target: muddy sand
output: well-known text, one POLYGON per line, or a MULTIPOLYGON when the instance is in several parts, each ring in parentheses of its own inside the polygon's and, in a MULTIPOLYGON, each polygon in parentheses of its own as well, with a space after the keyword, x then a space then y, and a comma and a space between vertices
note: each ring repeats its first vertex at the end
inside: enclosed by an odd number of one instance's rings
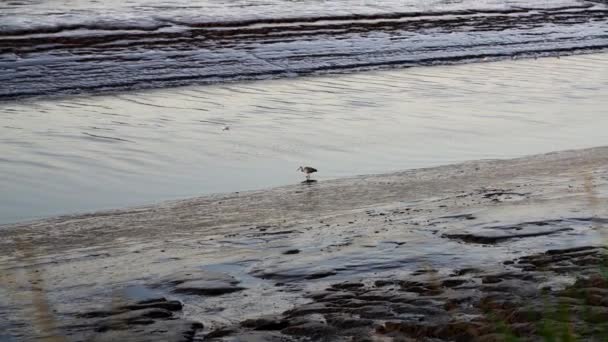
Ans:
POLYGON ((606 252, 604 230, 608 224, 608 146, 507 160, 480 161, 390 174, 297 184, 268 190, 217 195, 131 209, 61 217, 0 227, 0 340, 105 341, 501 341, 517 337, 527 341, 567 335, 582 340, 606 340, 608 333, 608 282, 603 274, 606 252))

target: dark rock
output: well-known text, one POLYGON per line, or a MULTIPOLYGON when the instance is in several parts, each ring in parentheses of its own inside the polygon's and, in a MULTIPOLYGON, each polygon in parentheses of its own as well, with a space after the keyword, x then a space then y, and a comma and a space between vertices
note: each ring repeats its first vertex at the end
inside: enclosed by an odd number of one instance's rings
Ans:
POLYGON ((170 301, 162 298, 152 298, 147 300, 121 305, 106 311, 91 311, 76 315, 76 322, 67 324, 62 329, 76 340, 99 341, 133 341, 137 342, 150 341, 168 341, 172 342, 191 341, 197 331, 204 327, 201 323, 180 319, 174 316, 174 311, 181 311, 182 305, 180 301, 170 301))
POLYGON ((357 308, 353 309, 352 308, 351 312, 356 314, 363 318, 379 320, 377 319, 391 319, 395 317, 395 315, 390 308, 386 305, 368 305, 357 308))
POLYGON ((322 313, 328 313, 337 312, 341 310, 336 307, 331 306, 327 306, 323 303, 312 303, 310 304, 306 304, 288 311, 285 314, 290 317, 302 316, 311 314, 322 313))
POLYGON ((195 295, 200 295, 215 296, 240 291, 245 289, 245 288, 228 283, 223 282, 219 281, 214 281, 201 280, 197 281, 188 281, 175 286, 173 292, 178 293, 190 294, 195 295))
POLYGON ((233 334, 237 332, 237 330, 230 328, 219 328, 212 331, 205 335, 205 338, 208 339, 219 338, 227 336, 233 334))
POLYGON ((470 213, 465 213, 463 214, 451 215, 445 216, 439 217, 441 218, 456 219, 460 219, 473 220, 477 218, 472 214, 470 213))
POLYGON ((169 310, 154 308, 145 309, 125 312, 113 315, 106 318, 96 324, 95 330, 99 332, 111 330, 121 330, 130 325, 145 325, 154 323, 153 318, 167 318, 172 317, 172 313, 169 310))
POLYGON ((430 316, 437 315, 441 315, 445 313, 443 310, 429 306, 423 306, 404 303, 394 304, 391 306, 391 310, 399 314, 404 314, 404 313, 416 315, 430 316))
POLYGON ((375 286, 378 287, 382 287, 386 286, 399 284, 398 283, 398 281, 392 280, 376 280, 374 283, 375 286))
POLYGON ((371 326, 374 324, 374 320, 369 319, 353 318, 349 316, 343 315, 328 315, 327 322, 328 324, 338 329, 350 329, 371 326))
POLYGON ((178 293, 213 296, 235 292, 243 290, 244 288, 236 285, 240 282, 233 277, 223 273, 198 270, 192 270, 190 271, 183 271, 175 273, 163 278, 161 283, 156 286, 164 286, 164 284, 170 284, 173 288, 173 292, 178 293))
POLYGON ((336 275, 338 273, 330 269, 330 271, 322 271, 313 273, 306 276, 305 279, 311 280, 316 279, 324 278, 330 276, 336 275))
POLYGON ((234 342, 288 342, 297 341, 297 339, 291 338, 285 335, 272 331, 252 331, 248 332, 243 332, 235 334, 229 337, 227 341, 234 342))
POLYGON ((310 322, 302 324, 299 325, 291 326, 282 330, 281 333, 288 335, 305 336, 317 340, 324 339, 334 335, 337 331, 336 329, 325 324, 317 322, 310 322))
POLYGON ((466 279, 446 279, 441 282, 441 286, 446 287, 455 287, 463 284, 469 281, 466 279))
POLYGON ((127 329, 115 330, 111 329, 96 333, 87 341, 98 342, 115 342, 119 341, 140 342, 192 342, 197 331, 203 329, 203 324, 196 322, 192 322, 180 320, 168 320, 155 322, 145 326, 131 326, 127 329))
POLYGON ((594 250, 598 248, 599 247, 589 246, 585 246, 581 247, 577 247, 564 249, 554 249, 546 251, 545 254, 552 255, 560 254, 564 254, 583 251, 594 250))
POLYGON ((252 329, 257 330, 281 330, 287 327, 289 323, 286 319, 274 316, 264 316, 266 317, 261 317, 253 319, 249 319, 241 322, 241 326, 252 329))
POLYGON ((505 272, 505 273, 494 274, 486 275, 482 277, 482 283, 487 284, 491 284, 500 282, 504 280, 514 279, 533 280, 534 278, 532 275, 524 273, 505 272))
POLYGON ((136 304, 128 305, 124 306, 125 309, 132 310, 136 310, 148 308, 159 308, 171 311, 180 311, 182 308, 182 302, 174 300, 169 301, 162 299, 164 300, 148 301, 140 302, 136 304))
POLYGON ((443 234, 442 237, 444 238, 461 240, 461 241, 469 243, 488 244, 494 244, 512 239, 520 238, 533 237, 556 234, 562 232, 567 231, 571 231, 571 228, 563 228, 559 229, 537 232, 503 235, 481 235, 469 233, 463 234, 443 234))
POLYGON ((344 282, 346 283, 340 283, 331 285, 332 288, 339 289, 348 289, 359 288, 364 287, 364 284, 360 283, 344 282))
POLYGON ((101 318, 119 314, 129 311, 145 309, 152 308, 156 308, 163 309, 171 311, 180 311, 182 308, 182 303, 178 301, 168 301, 162 297, 147 300, 135 302, 136 303, 122 305, 114 308, 110 311, 91 311, 83 313, 76 314, 77 317, 84 318, 101 318))
POLYGON ((298 254, 300 253, 300 250, 298 249, 292 249, 288 250, 282 253, 285 255, 289 255, 298 254))
POLYGON ((321 298, 317 299, 318 301, 325 302, 334 302, 340 300, 350 299, 354 298, 355 294, 348 292, 331 292, 321 298))
POLYGON ((476 273, 481 273, 482 271, 478 269, 474 268, 465 268, 463 269, 457 270, 451 275, 454 276, 462 276, 467 274, 476 273))

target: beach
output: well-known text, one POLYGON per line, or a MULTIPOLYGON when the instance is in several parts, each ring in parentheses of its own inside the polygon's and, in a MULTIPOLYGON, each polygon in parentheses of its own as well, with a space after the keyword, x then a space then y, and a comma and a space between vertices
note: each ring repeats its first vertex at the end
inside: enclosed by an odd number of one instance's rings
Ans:
POLYGON ((608 53, 608 3, 604 0, 387 0, 376 1, 192 0, 27 0, 0 2, 0 341, 271 342, 608 341, 608 296, 606 230, 608 223, 608 53))
POLYGON ((219 193, 264 189, 298 183, 302 176, 296 169, 301 165, 310 165, 321 170, 314 176, 321 181, 367 174, 386 173, 482 159, 503 159, 562 150, 608 145, 608 137, 600 127, 608 126, 606 90, 608 86, 604 69, 608 69, 608 55, 599 53, 558 58, 527 59, 365 72, 350 74, 173 88, 108 95, 84 95, 60 98, 42 98, 0 103, 0 141, 3 147, 0 162, 0 225, 62 215, 136 206, 219 193))
MULTIPOLYGON (((293 341, 305 338, 330 341, 410 339, 498 338, 508 330, 496 331, 502 321, 511 333, 531 338, 541 333, 536 322, 544 317, 540 305, 549 312, 565 298, 572 298, 566 303, 579 329, 587 322, 577 314, 585 300, 576 287, 603 294, 604 284, 597 274, 604 259, 603 230, 607 222, 608 148, 600 147, 504 160, 486 160, 386 174, 364 176, 293 185, 266 190, 214 195, 129 209, 60 217, 1 227, 0 234, 3 297, 1 304, 7 330, 16 341, 43 336, 48 340, 198 340, 211 337, 219 341, 293 341), (526 306, 532 303, 533 318, 527 321, 526 306), (491 318, 484 308, 495 308, 491 318)), ((575 330, 578 337, 598 336, 601 323, 592 331, 575 330)), ((602 316, 604 301, 593 306, 602 316)))

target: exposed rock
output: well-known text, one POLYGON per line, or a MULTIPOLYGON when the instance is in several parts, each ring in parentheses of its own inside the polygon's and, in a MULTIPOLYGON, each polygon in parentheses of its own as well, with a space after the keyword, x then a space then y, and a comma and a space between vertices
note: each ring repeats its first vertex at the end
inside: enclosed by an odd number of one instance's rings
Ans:
MULTIPOLYGON (((450 276, 445 277, 438 274, 431 277, 423 274, 407 279, 377 279, 372 286, 357 282, 346 282, 333 284, 324 291, 311 294, 312 303, 301 305, 284 313, 282 317, 263 317, 243 322, 241 328, 255 330, 265 329, 280 330, 281 334, 312 341, 376 341, 385 339, 397 341, 502 341, 509 336, 523 337, 527 340, 540 340, 542 333, 537 322, 554 322, 550 324, 570 324, 575 327, 603 322, 608 318, 608 280, 596 273, 581 277, 571 286, 564 290, 555 291, 548 287, 539 288, 538 283, 548 276, 544 268, 525 270, 499 264, 503 271, 490 273, 472 269, 463 269, 450 276), (571 315, 560 323, 560 312, 566 304, 571 315)), ((560 260, 566 266, 573 265, 592 255, 603 260, 604 248, 589 248, 548 252, 520 258, 518 262, 529 263, 549 257, 553 260, 560 260)), ((583 340, 598 333, 588 329, 583 332, 577 332, 577 338, 583 340)))
POLYGON ((288 335, 305 336, 314 339, 318 340, 323 339, 327 339, 336 333, 337 329, 322 323, 318 322, 310 322, 288 327, 282 330, 282 333, 288 335))
POLYGON ((195 295, 204 295, 213 296, 225 294, 240 291, 244 289, 243 287, 237 286, 233 284, 221 281, 196 280, 198 281, 188 281, 179 284, 175 286, 173 292, 178 293, 190 294, 195 295))
POLYGON ((535 237, 555 234, 566 231, 571 231, 571 228, 560 228, 562 229, 549 230, 537 232, 514 234, 486 235, 470 233, 460 234, 443 234, 442 237, 450 239, 454 239, 461 240, 468 243, 490 244, 494 244, 506 241, 511 239, 531 237, 535 237))
POLYGON ((298 249, 292 249, 288 250, 284 252, 283 253, 283 254, 288 255, 299 254, 300 252, 300 250, 298 249))
POLYGON ((202 323, 177 320, 167 320, 165 321, 153 322, 148 325, 142 326, 129 326, 123 330, 108 330, 100 333, 96 333, 89 341, 96 342, 115 342, 119 341, 140 342, 192 342, 197 331, 203 328, 202 323))
POLYGON ((259 318, 244 320, 246 321, 241 322, 241 326, 255 330, 280 330, 286 328, 288 325, 288 321, 283 318, 275 316, 264 316, 259 318))
POLYGON ((178 272, 165 277, 156 286, 161 287, 167 284, 172 287, 172 292, 195 295, 215 296, 240 291, 245 288, 237 285, 241 282, 229 275, 223 273, 197 270, 178 272))
POLYGON ((169 301, 163 298, 158 298, 119 306, 107 311, 92 311, 77 315, 76 323, 72 323, 62 328, 69 334, 84 340, 100 342, 131 341, 139 342, 150 341, 187 342, 192 341, 197 331, 203 328, 202 323, 181 319, 174 316, 174 312, 181 310, 182 304, 177 301, 169 301))

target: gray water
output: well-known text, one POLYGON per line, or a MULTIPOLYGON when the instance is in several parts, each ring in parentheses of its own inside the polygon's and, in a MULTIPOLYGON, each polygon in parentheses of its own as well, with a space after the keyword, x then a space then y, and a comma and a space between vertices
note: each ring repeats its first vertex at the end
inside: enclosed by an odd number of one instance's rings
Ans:
POLYGON ((104 0, 21 0, 17 1, 0 1, 0 101, 35 96, 54 96, 70 94, 101 93, 234 81, 277 78, 425 65, 442 65, 492 59, 508 59, 512 57, 548 56, 605 51, 608 47, 608 7, 604 1, 562 0, 387 0, 378 1, 328 0, 317 1, 267 0, 261 1, 239 0, 104 0))
POLYGON ((295 169, 300 165, 310 165, 319 169, 318 180, 362 174, 379 173, 485 158, 506 158, 565 149, 589 147, 608 144, 608 97, 608 54, 596 54, 560 58, 546 58, 369 72, 348 75, 307 77, 134 92, 112 95, 25 100, 0 103, 0 222, 7 223, 55 215, 146 204, 213 193, 258 189, 301 182, 302 177, 295 169))

